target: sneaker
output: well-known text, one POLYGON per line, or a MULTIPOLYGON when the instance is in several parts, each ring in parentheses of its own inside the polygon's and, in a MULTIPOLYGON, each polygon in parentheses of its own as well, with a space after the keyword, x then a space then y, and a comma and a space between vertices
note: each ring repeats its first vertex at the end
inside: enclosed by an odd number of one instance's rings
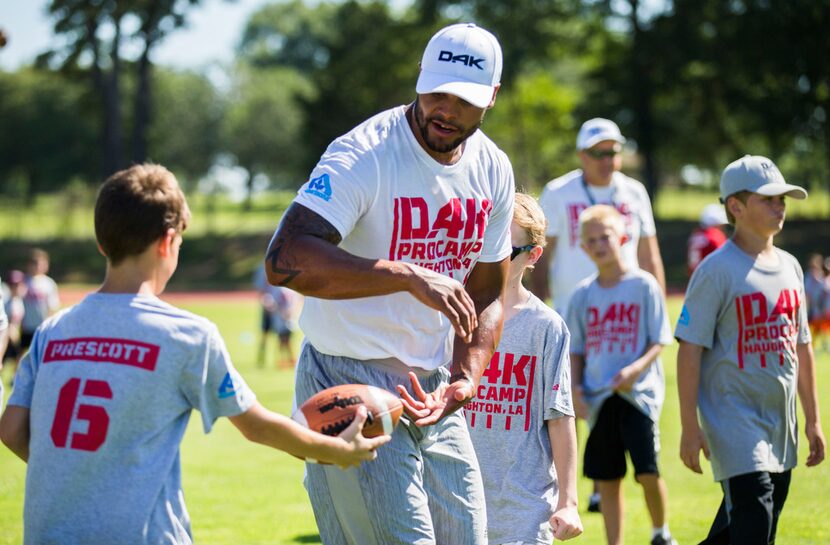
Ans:
POLYGON ((592 512, 596 513, 600 512, 600 496, 598 493, 594 493, 590 496, 588 504, 588 509, 587 507, 588 512, 592 512))
POLYGON ((651 540, 650 545, 678 545, 678 542, 674 538, 670 536, 667 538, 657 535, 651 540))

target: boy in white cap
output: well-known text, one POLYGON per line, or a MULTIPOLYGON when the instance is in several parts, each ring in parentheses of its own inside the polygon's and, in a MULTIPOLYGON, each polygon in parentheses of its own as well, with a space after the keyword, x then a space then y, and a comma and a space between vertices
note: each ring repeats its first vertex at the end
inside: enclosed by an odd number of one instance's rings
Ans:
POLYGON ((429 41, 422 58, 415 102, 379 113, 331 143, 286 213, 270 244, 265 265, 269 282, 293 289, 306 297, 299 323, 307 338, 297 364, 295 401, 299 404, 321 389, 340 383, 363 383, 401 391, 406 413, 389 446, 379 451, 378 460, 357 471, 342 472, 328 466, 308 465, 307 488, 323 543, 331 545, 398 545, 427 544, 482 545, 487 542, 484 493, 479 467, 461 408, 472 399, 500 338, 502 324, 502 301, 511 251, 510 236, 514 190, 512 167, 506 155, 479 130, 487 109, 494 105, 502 68, 502 52, 494 35, 473 24, 454 24, 438 31, 429 41))
POLYGON ((785 502, 797 451, 796 392, 801 400, 809 449, 806 466, 821 464, 825 454, 825 441, 820 424, 814 360, 806 314, 803 273, 795 257, 773 245, 773 238, 784 226, 786 197, 806 199, 806 190, 786 183, 774 162, 762 156, 746 156, 726 166, 720 181, 720 198, 735 230, 732 238, 700 265, 692 276, 675 334, 680 343, 678 355, 678 383, 682 430, 680 455, 685 466, 700 474, 700 450, 711 461, 714 478, 721 486, 725 497, 704 544, 760 545, 774 543, 778 521, 785 502))
POLYGON ((162 166, 143 164, 113 174, 100 188, 94 214, 97 245, 108 261, 103 285, 76 305, 49 318, 35 331, 30 349, 21 362, 8 406, 0 419, 0 440, 28 465, 23 514, 25 544, 149 544, 192 545, 193 537, 182 488, 179 447, 194 408, 200 411, 204 432, 209 432, 218 417, 227 417, 247 439, 303 457, 319 459, 347 467, 375 458, 374 449, 390 439, 386 436, 367 440, 360 433, 366 410, 338 437, 329 437, 304 428, 289 418, 266 410, 233 366, 217 327, 208 320, 167 304, 158 298, 177 267, 182 235, 190 220, 189 208, 174 176, 162 166))
POLYGON ((574 170, 547 183, 540 196, 539 200, 548 221, 547 235, 549 252, 544 253, 534 272, 534 292, 545 300, 550 295, 554 307, 561 315, 566 315, 568 302, 577 284, 596 272, 596 267, 581 247, 579 236, 579 214, 588 207, 597 204, 608 204, 615 207, 624 216, 627 241, 622 250, 622 257, 628 267, 639 267, 651 273, 665 290, 664 270, 656 237, 656 232, 650 199, 642 183, 619 172, 622 165, 622 146, 626 141, 615 122, 601 118, 592 118, 582 124, 577 137, 576 147, 582 168, 574 170))

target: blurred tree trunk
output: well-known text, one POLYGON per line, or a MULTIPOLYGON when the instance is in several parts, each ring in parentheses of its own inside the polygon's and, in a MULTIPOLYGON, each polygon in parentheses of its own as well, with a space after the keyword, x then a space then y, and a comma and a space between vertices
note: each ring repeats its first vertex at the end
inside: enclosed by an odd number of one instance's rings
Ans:
POLYGON ((132 159, 134 163, 142 163, 147 161, 148 155, 148 138, 147 134, 152 115, 152 86, 151 81, 152 65, 149 59, 150 46, 148 44, 138 62, 137 73, 138 77, 134 107, 134 121, 132 137, 132 159))
POLYGON ((652 201, 656 199, 658 188, 657 175, 655 161, 654 130, 652 106, 653 84, 650 69, 649 57, 652 53, 645 42, 638 11, 639 5, 639 0, 629 0, 633 42, 632 53, 632 72, 635 101, 635 112, 638 129, 637 139, 638 151, 643 159, 643 175, 645 187, 652 201))
POLYGON ((88 37, 93 55, 93 61, 91 69, 93 80, 96 88, 101 96, 103 105, 103 125, 102 129, 103 149, 103 174, 105 178, 124 167, 124 158, 123 129, 120 110, 121 106, 120 79, 121 71, 121 65, 119 53, 121 34, 121 16, 113 17, 115 33, 110 48, 111 69, 107 72, 103 69, 100 51, 101 44, 96 37, 97 23, 92 17, 87 23, 88 37))
POLYGON ((161 35, 159 28, 162 16, 172 12, 172 6, 161 6, 159 2, 154 1, 147 4, 146 11, 141 12, 142 20, 142 25, 139 33, 143 36, 144 46, 142 53, 137 63, 137 78, 136 93, 134 99, 134 113, 132 139, 132 160, 136 163, 146 162, 148 157, 148 131, 152 118, 152 65, 149 54, 161 35), (168 13, 161 13, 166 9, 168 13))

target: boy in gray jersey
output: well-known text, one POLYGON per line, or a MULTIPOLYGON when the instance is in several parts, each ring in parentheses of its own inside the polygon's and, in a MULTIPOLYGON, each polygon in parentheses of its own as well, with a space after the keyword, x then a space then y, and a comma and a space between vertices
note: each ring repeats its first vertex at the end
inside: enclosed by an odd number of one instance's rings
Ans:
POLYGON ((577 508, 576 479, 576 436, 570 388, 570 368, 568 356, 569 335, 562 318, 522 285, 523 274, 539 259, 545 244, 545 217, 536 200, 528 194, 516 193, 511 233, 513 247, 504 302, 505 323, 500 343, 482 377, 476 397, 464 410, 481 469, 486 499, 489 543, 496 545, 548 545, 554 540, 566 540, 582 534, 582 527, 577 508))
POLYGON ((35 332, 33 342, 18 371, 12 395, 0 421, 0 440, 28 464, 24 508, 24 543, 29 544, 192 544, 189 516, 183 501, 179 447, 193 408, 200 410, 205 433, 219 416, 227 416, 246 438, 302 457, 324 460, 346 467, 375 458, 374 449, 390 438, 368 440, 360 432, 366 411, 339 437, 329 437, 310 431, 290 419, 266 410, 236 371, 214 323, 174 307, 157 298, 174 272, 189 214, 185 198, 172 174, 159 165, 138 165, 112 175, 101 187, 95 209, 95 229, 100 252, 107 257, 106 277, 101 287, 78 304, 46 320, 35 332))
POLYGON ((607 205, 595 205, 583 211, 578 219, 582 247, 597 267, 598 273, 586 279, 575 290, 567 311, 567 323, 571 333, 572 380, 576 413, 587 420, 590 430, 585 449, 584 475, 598 482, 608 545, 623 545, 623 505, 622 480, 626 472, 626 451, 630 455, 637 480, 642 487, 652 523, 652 545, 676 545, 666 522, 667 488, 658 471, 659 432, 658 422, 665 391, 663 372, 659 357, 662 347, 672 341, 662 289, 652 275, 638 268, 628 268, 621 257, 621 247, 625 240, 623 218, 615 208, 607 205))
POLYGON ((806 417, 805 431, 810 446, 806 466, 818 465, 824 458, 825 440, 820 425, 814 362, 805 306, 803 272, 793 256, 773 246, 773 236, 782 229, 785 216, 785 196, 804 200, 807 191, 787 183, 771 160, 758 156, 746 156, 727 166, 720 179, 720 194, 729 220, 735 227, 733 238, 704 260, 692 276, 675 333, 680 343, 678 354, 678 383, 682 430, 680 454, 684 464, 696 473, 702 473, 699 458, 701 449, 711 461, 714 477, 721 485, 725 497, 704 544, 760 545, 774 543, 778 519, 787 496, 792 468, 796 465, 797 428, 795 399, 797 390, 806 417))

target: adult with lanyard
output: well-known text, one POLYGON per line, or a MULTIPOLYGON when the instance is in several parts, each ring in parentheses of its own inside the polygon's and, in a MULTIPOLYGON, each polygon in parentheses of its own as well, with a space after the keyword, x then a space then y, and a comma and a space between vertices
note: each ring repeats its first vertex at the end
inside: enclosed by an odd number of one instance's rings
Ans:
MULTIPOLYGON (((582 167, 546 183, 539 200, 547 221, 547 250, 540 258, 533 272, 532 291, 543 300, 552 299, 552 306, 561 316, 567 316, 568 304, 575 289, 585 280, 597 272, 596 266, 581 247, 579 233, 579 216, 584 209, 597 204, 607 204, 616 208, 624 218, 625 228, 621 256, 626 267, 646 270, 654 276, 665 294, 665 278, 662 260, 656 238, 656 232, 650 200, 644 187, 640 182, 621 173, 622 159, 621 150, 626 141, 615 122, 602 118, 593 118, 583 123, 577 136, 576 147, 582 167)), ((599 512, 599 495, 596 485, 588 503, 588 511, 599 512)))
POLYGON ((579 130, 576 145, 582 168, 574 170, 547 183, 540 197, 540 202, 548 223, 547 236, 549 250, 538 262, 533 275, 533 291, 544 300, 551 296, 555 310, 564 316, 572 293, 579 283, 596 272, 596 268, 585 252, 581 249, 578 230, 578 218, 583 209, 596 204, 608 204, 614 206, 625 218, 626 241, 622 248, 622 257, 627 266, 641 268, 653 274, 665 293, 665 275, 661 256, 656 237, 656 232, 650 200, 642 183, 619 172, 622 165, 621 147, 626 141, 615 122, 602 118, 594 118, 585 122, 579 130))

